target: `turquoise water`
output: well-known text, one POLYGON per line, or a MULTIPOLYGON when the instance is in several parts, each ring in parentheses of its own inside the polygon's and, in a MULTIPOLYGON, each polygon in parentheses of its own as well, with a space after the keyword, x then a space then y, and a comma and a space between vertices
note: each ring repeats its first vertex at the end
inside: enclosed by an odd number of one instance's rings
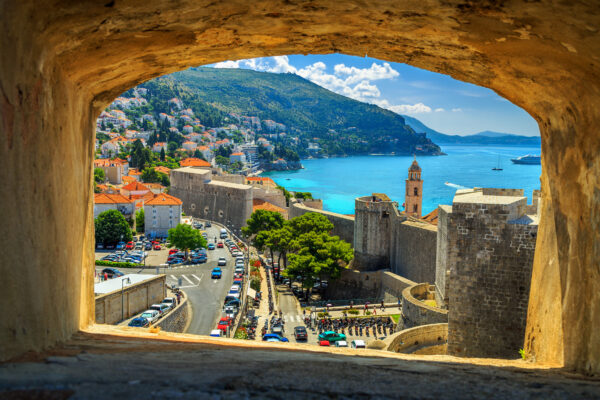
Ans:
MULTIPOLYGON (((423 189, 423 213, 430 213, 440 204, 451 204, 457 188, 472 187, 522 188, 531 203, 532 190, 540 188, 541 165, 514 165, 509 159, 528 154, 540 154, 540 147, 450 146, 441 146, 447 156, 418 157, 417 160, 422 169, 423 189), (491 171, 498 164, 499 157, 503 171, 491 171)), ((357 156, 355 157, 302 160, 305 169, 296 171, 268 172, 262 175, 271 177, 274 181, 292 191, 310 191, 314 197, 324 199, 324 209, 343 214, 354 214, 354 198, 375 193, 385 193, 393 200, 402 205, 404 201, 405 181, 408 169, 414 158, 403 156, 357 156)))

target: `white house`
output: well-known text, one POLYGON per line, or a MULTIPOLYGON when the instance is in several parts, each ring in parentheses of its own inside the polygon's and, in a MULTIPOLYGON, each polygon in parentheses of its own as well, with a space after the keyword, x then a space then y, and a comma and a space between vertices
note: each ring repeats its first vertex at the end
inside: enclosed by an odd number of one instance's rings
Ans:
POLYGON ((182 202, 180 199, 165 193, 160 193, 144 203, 145 225, 145 234, 150 237, 167 237, 169 229, 174 228, 181 222, 182 202))
POLYGON ((127 217, 132 217, 134 210, 134 201, 120 194, 96 193, 94 196, 94 218, 97 218, 99 214, 105 211, 110 210, 116 210, 120 212, 127 217))
POLYGON ((197 146, 197 143, 192 141, 187 140, 189 141, 184 141, 182 144, 182 148, 184 148, 186 150, 195 150, 197 146))
POLYGON ((167 149, 167 143, 165 142, 156 142, 153 146, 152 151, 155 153, 160 153, 162 148, 166 153, 167 149))

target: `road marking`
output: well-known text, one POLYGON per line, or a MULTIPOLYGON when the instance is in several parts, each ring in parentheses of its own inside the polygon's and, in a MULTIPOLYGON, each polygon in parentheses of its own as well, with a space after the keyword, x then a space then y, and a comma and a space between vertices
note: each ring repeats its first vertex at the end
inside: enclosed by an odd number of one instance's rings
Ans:
POLYGON ((186 280, 191 284, 194 285, 194 282, 191 280, 185 275, 181 275, 181 277, 182 277, 186 280))
POLYGON ((169 277, 176 281, 177 281, 179 280, 175 277, 177 276, 171 275, 169 275, 169 277))
POLYGON ((200 278, 194 274, 190 274, 200 282, 201 280, 201 278, 200 278))

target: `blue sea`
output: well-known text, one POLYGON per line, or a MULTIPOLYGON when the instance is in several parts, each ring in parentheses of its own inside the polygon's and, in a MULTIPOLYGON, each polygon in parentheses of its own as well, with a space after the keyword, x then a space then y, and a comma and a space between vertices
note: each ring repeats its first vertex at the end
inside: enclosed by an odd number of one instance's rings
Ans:
MULTIPOLYGON (((525 147, 465 146, 449 145, 440 147, 448 156, 428 156, 416 157, 422 169, 423 189, 423 214, 431 212, 440 204, 451 204, 456 190, 463 188, 480 187, 513 188, 523 189, 531 204, 532 190, 540 188, 541 165, 514 165, 509 159, 528 154, 540 155, 540 147, 525 147), (499 162, 503 170, 498 172, 492 170, 499 162)), ((309 191, 314 197, 323 199, 325 210, 345 214, 354 214, 354 198, 374 193, 384 193, 401 205, 404 203, 405 181, 408 169, 413 160, 413 156, 380 156, 371 155, 340 158, 302 160, 305 169, 296 171, 270 172, 262 174, 272 178, 275 182, 291 191, 309 191)))

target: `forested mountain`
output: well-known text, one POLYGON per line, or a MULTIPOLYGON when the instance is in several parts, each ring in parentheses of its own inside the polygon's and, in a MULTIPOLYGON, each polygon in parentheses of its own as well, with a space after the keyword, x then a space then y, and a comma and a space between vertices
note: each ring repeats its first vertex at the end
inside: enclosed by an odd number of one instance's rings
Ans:
MULTIPOLYGON (((403 117, 390 111, 336 94, 294 74, 277 74, 238 69, 219 69, 200 67, 176 73, 150 81, 141 85, 154 92, 159 86, 166 94, 160 98, 168 99, 172 92, 187 104, 191 104, 186 98, 205 104, 207 113, 219 111, 224 114, 214 113, 215 118, 224 118, 225 112, 249 116, 256 116, 263 120, 273 120, 287 126, 288 133, 299 137, 303 145, 317 141, 326 154, 338 155, 377 152, 408 154, 439 154, 440 148, 422 134, 416 134, 405 122, 403 117)), ((217 126, 206 121, 198 115, 204 126, 217 126)))
POLYGON ((443 134, 428 127, 417 119, 408 116, 404 116, 406 123, 413 128, 415 132, 425 132, 429 138, 438 144, 484 145, 528 145, 541 146, 541 141, 540 137, 524 136, 499 132, 487 131, 480 132, 476 134, 464 136, 443 134))

